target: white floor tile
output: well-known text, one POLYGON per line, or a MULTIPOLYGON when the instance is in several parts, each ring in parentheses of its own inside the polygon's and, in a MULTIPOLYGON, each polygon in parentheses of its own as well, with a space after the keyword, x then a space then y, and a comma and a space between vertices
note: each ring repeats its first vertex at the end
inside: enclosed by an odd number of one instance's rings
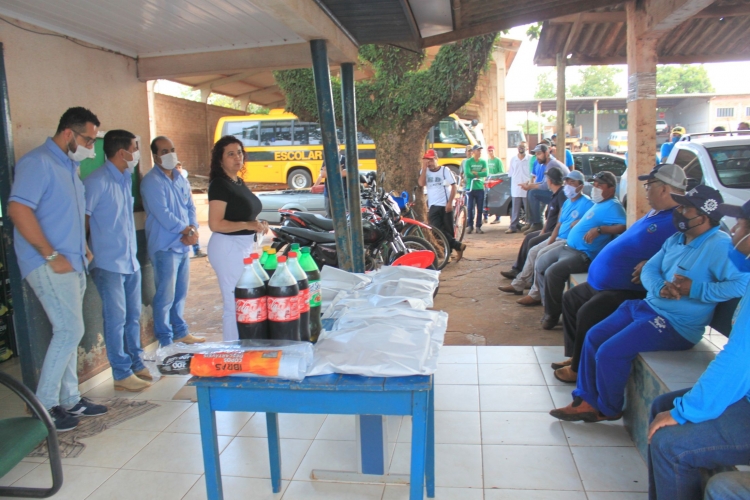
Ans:
POLYGON ((619 491, 644 492, 648 490, 648 478, 646 465, 635 447, 573 447, 572 452, 581 475, 584 486, 587 491, 619 491))
MULTIPOLYGON (((436 444, 435 468, 436 486, 455 488, 482 488, 483 484, 482 473, 482 446, 478 445, 454 444, 436 444)), ((411 445, 407 443, 397 443, 390 471, 396 474, 410 474, 410 463, 411 445)))
POLYGON ((318 440, 351 441, 355 441, 356 437, 356 428, 355 424, 356 418, 354 415, 328 415, 315 438, 318 440))
POLYGON ((475 385, 441 385, 435 387, 434 394, 435 411, 479 411, 479 388, 475 385))
POLYGON ((439 350, 438 364, 452 364, 456 363, 465 364, 477 364, 477 348, 474 346, 444 346, 439 350))
POLYGON ((574 461, 569 448, 561 446, 535 446, 483 445, 484 488, 564 490, 573 490, 577 491, 583 489, 574 461))
POLYGON ((589 446, 630 447, 635 446, 627 431, 622 421, 623 420, 611 422, 599 422, 594 425, 581 422, 562 422, 563 429, 570 445, 571 446, 589 446))
MULTIPOLYGON (((170 472, 201 475, 204 468, 201 441, 201 435, 191 434, 162 433, 158 436, 122 467, 123 469, 164 472, 170 472)), ((218 445, 220 453, 233 438, 225 436, 218 436, 218 445)))
POLYGON ((92 399, 107 399, 116 398, 132 399, 139 394, 138 393, 125 391, 115 391, 113 384, 113 379, 109 378, 104 381, 87 392, 82 395, 92 399))
POLYGON ((173 422, 190 408, 194 404, 189 402, 165 401, 158 402, 159 407, 153 409, 142 415, 125 421, 115 427, 115 429, 124 429, 145 431, 160 432, 164 430, 173 422))
POLYGON ((529 346, 481 346, 477 348, 477 358, 479 364, 510 363, 516 364, 527 363, 536 364, 538 363, 534 348, 529 346))
MULTIPOLYGON (((270 478, 270 465, 268 449, 268 442, 266 438, 244 437, 236 437, 226 448, 221 457, 221 464, 222 474, 233 476, 261 478, 270 478)), ((286 439, 281 439, 280 447, 281 455, 281 479, 291 480, 311 445, 312 440, 286 439)))
POLYGON ((333 441, 315 440, 308 450, 304 458, 300 464, 294 476, 294 480, 308 481, 312 480, 311 474, 313 470, 320 469, 334 471, 357 472, 359 460, 357 453, 357 443, 354 441, 333 441))
POLYGON ((544 368, 546 364, 548 368, 551 363, 565 360, 567 358, 564 354, 564 346, 535 346, 534 348, 539 364, 544 368))
MULTIPOLYGON (((20 479, 40 465, 39 463, 21 462, 3 476, 0 479, 0 486, 9 486, 20 479)), ((49 466, 45 465, 46 470, 49 471, 49 466)))
MULTIPOLYGON (((281 481, 281 491, 275 495, 272 491, 272 487, 270 479, 266 479, 235 477, 229 476, 223 474, 222 478, 223 494, 224 500, 280 500, 289 483, 288 481, 281 481)), ((183 498, 183 500, 206 500, 207 496, 205 480, 205 475, 201 477, 183 498)))
POLYGON ((619 492, 587 492, 588 500, 648 500, 648 493, 619 492))
MULTIPOLYGON (((245 426, 254 414, 249 412, 232 412, 216 411, 215 415, 217 426, 217 432, 219 435, 234 436, 245 426)), ((198 405, 194 404, 178 418, 165 429, 165 432, 174 433, 181 433, 200 434, 200 423, 198 405)))
POLYGON ((543 412, 553 410, 552 401, 548 389, 543 386, 480 386, 480 405, 481 411, 531 411, 543 412))
POLYGON ((435 385, 474 385, 478 384, 477 371, 477 365, 473 364, 444 364, 438 366, 434 379, 435 385))
POLYGON ((583 491, 560 491, 538 490, 520 490, 498 489, 486 489, 484 495, 484 500, 586 500, 587 496, 583 491))
POLYGON ((95 491, 87 500, 131 500, 139 496, 151 500, 180 500, 199 479, 200 475, 149 471, 119 470, 95 491), (133 493, 140 491, 140 495, 133 493))
MULTIPOLYGON (((435 487, 435 498, 439 500, 483 500, 483 490, 478 488, 455 488, 435 487)), ((386 485, 384 494, 382 500, 409 500, 409 485, 386 485)))
POLYGON ((137 392, 133 399, 141 400, 164 401, 171 401, 176 393, 185 386, 185 383, 189 380, 190 376, 163 376, 159 381, 154 382, 152 386, 138 393, 137 392))
MULTIPOLYGON (((315 439, 323 424, 327 415, 315 414, 279 414, 278 418, 279 422, 279 430, 281 438, 296 439, 305 439, 310 440, 315 439)), ((237 435, 245 437, 267 437, 266 413, 258 412, 253 415, 237 435)))
POLYGON ((322 482, 294 481, 288 487, 283 496, 283 500, 381 500, 385 485, 322 482))
POLYGON ((542 445, 567 446, 567 441, 560 422, 544 412, 483 412, 481 416, 482 438, 482 444, 487 445, 542 445))
MULTIPOLYGON (((480 412, 467 412, 435 411, 435 442, 442 444, 482 444, 482 438, 480 426, 480 412)), ((412 431, 411 421, 410 417, 406 417, 400 431, 398 438, 398 443, 410 443, 412 431)))
POLYGON ((549 365, 540 365, 541 369, 547 385, 552 386, 563 386, 570 387, 571 392, 575 388, 575 384, 563 382, 554 377, 554 372, 549 365))
POLYGON ((572 392, 575 388, 575 385, 571 384, 570 385, 560 386, 548 386, 549 391, 551 396, 554 403, 554 407, 557 408, 564 407, 568 405, 573 401, 572 392))
POLYGON ((124 465, 149 444, 152 440, 158 436, 158 432, 141 431, 115 428, 106 430, 92 437, 80 439, 87 446, 77 458, 62 458, 63 464, 119 468, 124 465))
POLYGON ((506 385, 545 386, 545 379, 538 364, 478 364, 478 371, 480 385, 506 385))
MULTIPOLYGON (((55 500, 83 500, 88 496, 117 471, 116 469, 67 465, 63 465, 63 484, 61 490, 53 496, 55 500)), ((25 487, 47 488, 52 486, 51 474, 48 467, 39 466, 14 483, 14 486, 25 487)))

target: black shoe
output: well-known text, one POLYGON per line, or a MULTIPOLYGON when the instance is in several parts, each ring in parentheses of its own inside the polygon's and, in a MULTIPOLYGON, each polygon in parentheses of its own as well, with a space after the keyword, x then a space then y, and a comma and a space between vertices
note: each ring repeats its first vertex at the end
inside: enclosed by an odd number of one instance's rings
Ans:
POLYGON ((542 230, 544 226, 543 225, 542 223, 536 223, 531 225, 530 226, 530 227, 524 231, 524 234, 528 234, 535 231, 542 230))
POLYGON ((520 271, 514 268, 513 268, 509 271, 501 271, 501 275, 506 278, 512 280, 516 278, 520 271))
POLYGON ((476 231, 477 234, 484 234, 484 232, 481 228, 477 228, 476 231))
POLYGON ((542 328, 546 330, 550 330, 557 326, 560 317, 556 318, 555 318, 549 315, 545 314, 543 318, 542 319, 542 328))
POLYGON ((73 408, 66 410, 69 414, 75 417, 90 417, 99 416, 107 413, 107 409, 105 406, 94 403, 86 398, 82 397, 78 403, 73 408))
POLYGON ((60 406, 55 406, 48 410, 48 411, 54 423, 57 432, 64 432, 69 431, 77 427, 79 423, 79 419, 69 414, 65 409, 60 406))

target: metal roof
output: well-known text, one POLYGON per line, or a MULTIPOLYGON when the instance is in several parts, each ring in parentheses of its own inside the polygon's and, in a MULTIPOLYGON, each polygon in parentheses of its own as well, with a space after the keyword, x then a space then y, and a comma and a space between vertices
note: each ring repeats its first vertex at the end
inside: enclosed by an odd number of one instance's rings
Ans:
MULTIPOLYGON (((595 100, 599 111, 607 111, 627 110, 627 101, 625 97, 571 97, 566 99, 566 110, 574 112, 593 111, 595 100)), ((535 99, 537 100, 514 101, 507 101, 507 112, 537 112, 539 102, 542 106, 542 112, 557 111, 557 99, 535 99)), ((733 96, 736 94, 704 94, 695 93, 691 94, 678 94, 658 96, 656 108, 661 109, 668 109, 676 106, 686 99, 703 99, 707 101, 719 97, 733 96)))

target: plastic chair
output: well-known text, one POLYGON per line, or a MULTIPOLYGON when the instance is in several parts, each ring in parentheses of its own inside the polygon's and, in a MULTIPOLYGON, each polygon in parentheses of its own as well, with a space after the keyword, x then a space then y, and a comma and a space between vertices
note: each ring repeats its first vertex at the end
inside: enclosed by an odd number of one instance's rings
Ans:
POLYGON ((23 384, 7 374, 0 372, 0 384, 7 387, 24 401, 34 416, 30 417, 14 417, 0 420, 0 477, 4 476, 20 462, 27 455, 46 439, 48 446, 53 485, 49 488, 8 487, 0 487, 0 496, 32 498, 44 498, 51 497, 59 491, 63 483, 63 476, 60 452, 56 429, 50 416, 35 395, 23 384))

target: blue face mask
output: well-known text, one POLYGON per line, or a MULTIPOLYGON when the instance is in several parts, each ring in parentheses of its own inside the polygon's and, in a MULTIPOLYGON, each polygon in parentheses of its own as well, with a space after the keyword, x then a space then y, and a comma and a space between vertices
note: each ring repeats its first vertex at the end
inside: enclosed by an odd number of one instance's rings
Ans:
POLYGON ((747 256, 737 249, 737 248, 744 240, 750 236, 750 234, 748 234, 739 241, 729 253, 729 258, 731 262, 735 265, 740 272, 745 272, 750 273, 750 256, 747 256))
POLYGON ((673 136, 672 139, 672 143, 675 143, 679 141, 680 140, 680 136, 673 136))

